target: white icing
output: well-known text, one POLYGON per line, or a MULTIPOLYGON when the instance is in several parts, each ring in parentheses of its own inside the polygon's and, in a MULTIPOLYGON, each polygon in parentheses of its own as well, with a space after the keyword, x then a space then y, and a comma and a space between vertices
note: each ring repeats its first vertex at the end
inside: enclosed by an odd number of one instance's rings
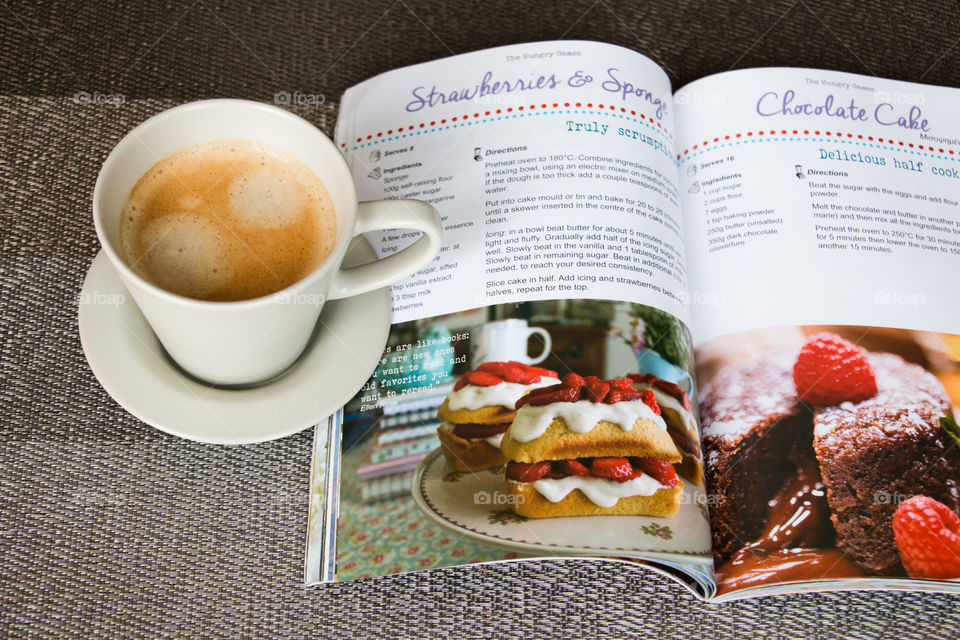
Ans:
POLYGON ((528 442, 541 436, 556 417, 562 418, 571 432, 584 433, 590 431, 600 421, 607 421, 618 425, 625 431, 630 431, 637 418, 649 419, 666 431, 666 425, 662 418, 640 400, 624 401, 612 404, 594 403, 587 400, 575 402, 558 402, 542 406, 523 405, 518 411, 510 429, 511 438, 518 442, 528 442))
POLYGON ((490 444, 490 445, 498 449, 502 448, 501 447, 501 443, 505 433, 500 433, 493 436, 484 439, 490 444))
POLYGON ((620 498, 638 496, 649 496, 661 489, 668 488, 647 474, 643 475, 624 482, 592 476, 568 476, 556 479, 544 478, 535 482, 531 485, 544 497, 551 502, 556 503, 562 500, 571 492, 576 489, 581 490, 592 503, 604 508, 613 507, 620 498))
POLYGON ((519 399, 529 391, 536 388, 558 384, 558 379, 542 375, 540 381, 529 384, 503 382, 499 384, 487 387, 472 385, 467 385, 458 390, 452 392, 448 395, 449 409, 455 411, 463 409, 470 410, 476 410, 488 406, 502 406, 512 410, 519 399))
MULTIPOLYGON (((501 442, 505 434, 506 433, 500 433, 487 438, 465 438, 468 440, 485 440, 492 446, 498 449, 501 449, 501 442)), ((447 433, 453 433, 455 426, 454 424, 447 422, 443 422, 440 428, 447 433)))
POLYGON ((639 383, 635 383, 635 388, 640 391, 644 390, 648 390, 652 391, 660 407, 670 409, 674 411, 680 416, 683 423, 683 428, 690 434, 696 435, 697 431, 693 419, 692 412, 686 409, 681 402, 674 397, 651 385, 639 383))

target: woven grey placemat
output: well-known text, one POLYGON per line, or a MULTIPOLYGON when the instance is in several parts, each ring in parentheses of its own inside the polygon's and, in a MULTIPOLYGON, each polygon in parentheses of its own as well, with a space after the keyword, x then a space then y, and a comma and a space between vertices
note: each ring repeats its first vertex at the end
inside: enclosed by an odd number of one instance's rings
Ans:
MULTIPOLYGON (((132 100, 118 107, 77 103, 74 99, 0 98, 0 203, 2 207, 0 270, 0 421, 3 437, 0 446, 0 636, 160 635, 241 637, 311 635, 349 638, 442 635, 473 637, 621 637, 628 635, 684 637, 955 637, 960 621, 956 600, 947 596, 900 593, 849 593, 780 597, 722 605, 700 604, 674 583, 638 568, 584 561, 517 564, 439 571, 307 589, 301 583, 311 442, 309 432, 263 445, 230 448, 195 444, 164 435, 129 416, 104 393, 86 365, 77 336, 77 292, 98 246, 89 214, 95 174, 112 145, 137 122, 173 103, 132 100)), ((298 108, 298 112, 329 132, 336 106, 298 108)))

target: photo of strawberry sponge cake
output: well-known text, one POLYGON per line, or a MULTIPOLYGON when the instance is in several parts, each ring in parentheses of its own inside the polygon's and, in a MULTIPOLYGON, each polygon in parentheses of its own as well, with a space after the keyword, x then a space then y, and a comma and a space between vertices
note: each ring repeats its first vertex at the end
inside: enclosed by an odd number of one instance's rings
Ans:
POLYGON ((514 418, 516 401, 536 388, 557 384, 558 377, 555 371, 510 361, 481 363, 476 369, 464 374, 438 410, 438 418, 444 422, 437 428, 442 450, 449 466, 457 471, 478 471, 503 465, 507 462, 500 449, 501 440, 514 418))
POLYGON ((519 515, 534 518, 595 515, 632 515, 671 516, 679 509, 683 486, 672 465, 683 458, 668 433, 653 392, 632 390, 630 379, 601 380, 592 376, 585 378, 573 373, 565 375, 561 383, 535 390, 516 401, 516 417, 502 441, 502 450, 508 461, 506 475, 513 510, 519 515))
POLYGON ((692 404, 688 393, 675 384, 662 379, 652 374, 627 374, 633 382, 633 389, 637 391, 649 391, 653 393, 667 426, 668 431, 684 458, 677 466, 678 471, 696 484, 701 484, 703 475, 703 464, 698 432, 692 404))

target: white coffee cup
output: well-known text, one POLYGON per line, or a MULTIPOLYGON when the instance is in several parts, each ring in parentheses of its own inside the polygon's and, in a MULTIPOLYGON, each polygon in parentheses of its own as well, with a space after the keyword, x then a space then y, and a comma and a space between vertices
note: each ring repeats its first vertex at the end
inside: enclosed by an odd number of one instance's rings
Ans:
POLYGON ((508 319, 483 324, 471 333, 472 366, 485 362, 506 361, 511 360, 528 364, 535 364, 541 362, 549 355, 552 345, 550 334, 545 329, 538 327, 529 327, 526 319, 508 319), (536 356, 528 356, 528 338, 533 335, 540 335, 544 342, 543 350, 536 356))
POLYGON ((104 251, 166 351, 181 368, 201 380, 220 385, 245 385, 266 381, 289 368, 303 352, 315 329, 324 301, 358 295, 388 285, 415 272, 436 257, 441 247, 441 224, 433 206, 417 200, 392 200, 358 203, 351 174, 341 152, 321 131, 305 120, 282 109, 253 101, 218 99, 185 104, 153 116, 126 135, 110 153, 101 170, 94 190, 93 215, 97 234, 104 251), (237 302, 212 302, 183 297, 153 285, 131 270, 122 256, 119 233, 121 209, 135 183, 159 160, 188 146, 219 140, 243 140, 272 146, 300 160, 323 182, 333 203, 337 220, 337 240, 331 253, 319 267, 302 280, 275 294, 237 302), (422 231, 422 237, 409 247, 383 259, 348 269, 340 267, 353 236, 370 231, 398 228, 422 231))

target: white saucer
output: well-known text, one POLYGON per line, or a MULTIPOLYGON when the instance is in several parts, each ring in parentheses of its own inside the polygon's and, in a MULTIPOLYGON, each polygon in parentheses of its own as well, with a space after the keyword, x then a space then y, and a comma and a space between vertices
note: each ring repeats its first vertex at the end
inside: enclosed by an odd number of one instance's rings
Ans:
MULTIPOLYGON (((103 251, 94 259, 84 281, 79 304, 79 333, 85 356, 102 387, 125 409, 144 422, 173 435, 206 443, 241 444, 270 440, 290 435, 318 423, 354 396, 371 375, 381 357, 391 322, 391 299, 388 288, 325 304, 319 323, 319 329, 298 362, 281 377, 261 387, 233 390, 211 387, 191 379, 173 366, 103 251)), ((344 261, 347 266, 368 262, 376 256, 364 240, 355 240, 344 261)))

